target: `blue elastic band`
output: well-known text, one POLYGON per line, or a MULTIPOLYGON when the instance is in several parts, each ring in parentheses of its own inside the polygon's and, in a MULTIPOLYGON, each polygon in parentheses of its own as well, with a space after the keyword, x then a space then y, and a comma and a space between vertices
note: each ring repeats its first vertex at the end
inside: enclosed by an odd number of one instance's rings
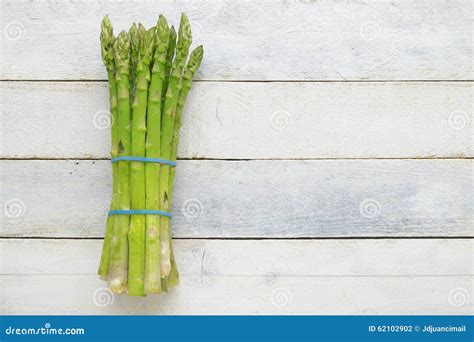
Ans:
POLYGON ((108 216, 115 215, 131 215, 135 214, 148 215, 156 215, 165 216, 171 218, 172 218, 172 214, 171 213, 158 210, 110 210, 108 214, 108 216))
POLYGON ((119 161, 138 161, 148 163, 156 163, 168 165, 173 166, 177 166, 176 162, 175 162, 168 160, 157 158, 136 157, 132 156, 119 156, 121 157, 112 158, 111 161, 113 163, 119 161))

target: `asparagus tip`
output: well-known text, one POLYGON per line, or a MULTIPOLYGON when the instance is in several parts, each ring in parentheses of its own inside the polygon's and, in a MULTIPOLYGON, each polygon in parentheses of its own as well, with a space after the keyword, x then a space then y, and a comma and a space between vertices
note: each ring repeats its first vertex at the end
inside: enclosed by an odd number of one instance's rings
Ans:
POLYGON ((160 15, 158 20, 157 23, 156 28, 157 32, 158 32, 169 29, 168 28, 168 23, 166 19, 163 15, 160 15))
POLYGON ((189 21, 187 17, 184 13, 182 13, 180 23, 179 29, 178 33, 179 37, 178 45, 188 46, 191 44, 192 38, 191 26, 189 21))
POLYGON ((101 25, 101 32, 100 37, 101 47, 101 51, 103 62, 109 72, 114 69, 113 52, 113 46, 115 39, 113 32, 113 28, 109 18, 106 14, 103 19, 101 25))
POLYGON ((109 29, 112 29, 112 25, 110 19, 108 15, 105 15, 102 20, 102 31, 109 29))
POLYGON ((187 67, 188 70, 192 70, 193 75, 199 67, 203 58, 204 50, 202 45, 200 45, 193 50, 190 55, 189 61, 187 67))

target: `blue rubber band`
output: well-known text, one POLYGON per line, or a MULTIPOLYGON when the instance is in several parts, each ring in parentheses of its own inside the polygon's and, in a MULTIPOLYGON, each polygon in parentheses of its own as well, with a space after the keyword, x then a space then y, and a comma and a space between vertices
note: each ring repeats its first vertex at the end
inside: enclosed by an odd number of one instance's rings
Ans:
POLYGON ((157 163, 172 166, 177 166, 176 162, 175 162, 168 160, 157 158, 136 157, 132 156, 119 156, 121 157, 116 157, 111 159, 111 162, 114 163, 118 161, 138 161, 148 163, 157 163))
POLYGON ((110 210, 108 214, 108 216, 115 215, 131 215, 135 214, 148 215, 156 215, 165 216, 171 218, 172 218, 172 214, 171 213, 158 210, 110 210))

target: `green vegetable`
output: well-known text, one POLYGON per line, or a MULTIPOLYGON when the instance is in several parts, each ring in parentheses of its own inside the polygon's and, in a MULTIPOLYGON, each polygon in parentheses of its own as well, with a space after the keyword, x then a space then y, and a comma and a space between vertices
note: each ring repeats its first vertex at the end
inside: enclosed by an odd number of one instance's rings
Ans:
POLYGON ((138 55, 140 47, 140 41, 138 29, 136 23, 133 23, 128 32, 130 43, 130 66, 129 71, 130 93, 130 100, 133 104, 134 99, 136 84, 136 71, 138 59, 138 55))
MULTIPOLYGON (((130 41, 127 33, 122 31, 114 42, 114 55, 117 73, 118 109, 119 120, 118 124, 119 135, 118 156, 129 156, 131 151, 130 136, 130 117, 131 117, 129 73, 130 53, 130 41)), ((115 293, 125 293, 127 289, 128 247, 128 241, 127 237, 130 220, 130 215, 117 215, 114 220, 114 237, 111 244, 111 259, 109 273, 109 286, 115 293)), ((118 179, 119 185, 119 191, 118 208, 122 210, 130 210, 130 163, 127 161, 118 161, 118 167, 119 175, 118 179)))
MULTIPOLYGON (((169 29, 168 24, 164 16, 160 16, 156 28, 156 49, 154 55, 154 59, 149 88, 147 120, 146 153, 146 157, 151 158, 160 158, 160 153, 161 108, 161 103, 163 84, 165 76, 165 71, 166 56, 169 38, 169 29)), ((160 217, 157 215, 146 215, 145 276, 145 280, 144 289, 146 294, 157 293, 161 292, 160 259, 160 217)), ((156 163, 146 163, 145 167, 146 171, 146 209, 151 210, 159 210, 159 180, 160 164, 156 163)))
MULTIPOLYGON (((190 90, 194 76, 201 63, 203 56, 203 47, 199 45, 191 54, 182 79, 182 88, 179 94, 176 111, 176 115, 172 145, 171 160, 176 162, 177 156, 177 152, 180 134, 180 130, 182 126, 182 118, 185 101, 190 90)), ((176 286, 179 284, 179 275, 175 261, 172 245, 170 245, 171 253, 171 269, 167 284, 168 288, 176 286)), ((175 173, 175 168, 170 168, 169 188, 170 206, 172 202, 173 188, 175 173)))
MULTIPOLYGON (((191 42, 191 29, 187 17, 183 14, 181 18, 180 26, 178 34, 178 40, 175 58, 172 66, 170 79, 166 95, 162 117, 161 144, 161 156, 165 159, 170 159, 171 155, 171 148, 174 129, 175 115, 178 98, 181 86, 181 78, 191 42)), ((161 277, 163 278, 169 275, 171 269, 170 252, 170 239, 169 218, 162 216, 160 220, 161 254, 161 277)), ((168 192, 170 167, 166 165, 162 165, 160 169, 160 207, 162 211, 170 211, 170 200, 168 192)))
MULTIPOLYGON (((179 94, 177 104, 175 122, 171 153, 171 160, 176 162, 177 156, 177 152, 182 124, 182 119, 183 111, 186 99, 191 87, 193 78, 201 63, 204 51, 202 45, 194 49, 191 54, 189 60, 182 78, 182 88, 179 94)), ((175 172, 175 168, 170 169, 169 186, 169 197, 172 198, 174 180, 175 172)))
MULTIPOLYGON (((138 30, 139 44, 138 58, 136 69, 137 70, 136 81, 136 92, 133 104, 131 147, 131 156, 145 157, 145 141, 147 128, 146 121, 146 117, 148 97, 148 84, 150 80, 150 72, 149 68, 153 55, 155 44, 155 29, 146 30, 140 23, 138 30)), ((140 296, 144 295, 145 255, 145 215, 132 215, 128 233, 129 247, 128 294, 140 296)), ((140 210, 145 208, 145 165, 143 162, 131 161, 131 206, 132 210, 140 210)))
MULTIPOLYGON (((184 104, 191 87, 192 80, 202 60, 203 50, 201 45, 191 53, 187 66, 186 61, 191 43, 191 29, 187 18, 182 14, 178 35, 161 14, 156 26, 147 30, 140 24, 133 24, 127 32, 123 31, 115 39, 109 18, 104 16, 101 29, 101 49, 103 62, 106 68, 109 82, 109 97, 112 120, 111 134, 112 138, 111 157, 138 157, 157 158, 176 161, 184 104)), ((115 213, 107 218, 106 231, 98 274, 107 281, 112 292, 140 296, 166 291, 179 284, 179 275, 174 255, 170 232, 170 222, 168 216, 139 214, 127 215, 115 213)), ((168 165, 135 161, 121 160, 112 164, 114 183, 110 210, 159 210, 170 213, 175 169, 168 165)))
MULTIPOLYGON (((107 15, 102 20, 100 40, 101 42, 101 51, 103 62, 106 68, 109 82, 109 100, 111 116, 111 158, 117 157, 119 141, 118 136, 118 125, 117 90, 114 55, 113 45, 115 40, 111 23, 107 15)), ((110 246, 114 231, 114 216, 107 217, 106 232, 104 239, 100 264, 98 272, 102 279, 106 280, 109 272, 111 250, 110 246)), ((112 166, 113 176, 113 193, 110 208, 112 210, 117 209, 119 188, 118 185, 118 164, 114 163, 112 166)))
POLYGON ((171 26, 169 34, 169 38, 165 66, 165 78, 163 84, 162 101, 161 106, 162 104, 162 112, 165 101, 167 91, 170 78, 170 73, 172 66, 173 60, 175 53, 177 34, 175 29, 174 26, 171 26))

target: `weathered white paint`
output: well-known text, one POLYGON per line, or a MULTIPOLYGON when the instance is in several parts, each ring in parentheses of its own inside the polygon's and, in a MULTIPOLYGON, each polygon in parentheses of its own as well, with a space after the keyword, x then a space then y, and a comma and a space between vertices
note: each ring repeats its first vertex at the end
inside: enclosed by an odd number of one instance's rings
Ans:
POLYGON ((103 288, 105 284, 95 273, 101 246, 101 240, 0 240, 3 262, 0 271, 2 286, 0 305, 2 314, 260 314, 473 314, 473 302, 467 299, 463 302, 455 300, 453 292, 470 293, 473 283, 472 252, 473 240, 348 240, 298 241, 292 240, 270 241, 227 241, 183 240, 175 241, 176 258, 181 270, 181 286, 167 294, 145 298, 118 296, 113 297, 103 288), (103 304, 113 299, 113 303, 100 307, 93 303, 103 304))
MULTIPOLYGON (((206 240, 178 239, 173 242, 175 254, 181 276, 261 276, 266 275, 275 277, 286 276, 290 277, 303 276, 440 276, 474 275, 473 267, 474 239, 370 239, 316 240, 206 240)), ((2 261, 0 268, 0 275, 96 275, 103 240, 36 239, 0 239, 0 254, 2 261)))
POLYGON ((317 1, 310 3, 306 1, 186 1, 172 2, 136 1, 129 2, 81 1, 37 2, 4 0, 2 4, 2 23, 1 27, 2 63, 0 74, 1 79, 105 79, 105 72, 100 59, 99 37, 101 16, 109 14, 117 32, 128 28, 133 20, 152 26, 160 13, 165 14, 170 22, 177 26, 180 12, 186 12, 191 20, 196 44, 204 44, 206 56, 197 78, 211 80, 220 79, 235 80, 472 80, 472 5, 469 0, 451 1, 438 0, 432 1, 317 1))
MULTIPOLYGON (((172 225, 176 237, 277 237, 392 236, 472 236, 474 223, 473 180, 473 160, 361 160, 209 161, 191 160, 178 162, 175 190, 174 217, 172 225)), ((3 220, 1 236, 22 236, 103 237, 105 219, 111 195, 111 167, 109 161, 64 161, 2 160, 2 193, 3 220)))
MULTIPOLYGON (((472 139, 474 91, 471 82, 360 83, 244 83, 200 82, 195 84, 186 108, 179 154, 182 158, 265 159, 270 158, 398 158, 474 156, 474 147, 472 139)), ((72 82, 1 82, 2 99, 3 143, 2 157, 10 158, 104 158, 109 156, 110 140, 107 87, 105 83, 89 82, 80 83, 72 82)))
MULTIPOLYGON (((191 18, 196 43, 205 45, 205 60, 196 78, 203 80, 448 80, 473 80, 471 1, 318 1, 314 3, 287 1, 194 1, 153 3, 143 0, 131 2, 7 1, 2 1, 0 80, 104 80, 106 75, 99 56, 98 34, 101 15, 109 13, 117 29, 125 28, 134 20, 152 24, 160 11, 175 24, 182 10, 191 18)), ((183 284, 169 294, 148 298, 114 297, 114 303, 101 308, 93 302, 104 298, 104 284, 95 274, 101 246, 101 240, 51 240, 0 239, 0 313, 9 314, 473 314, 473 239, 369 240, 175 240, 175 249, 183 284)), ((344 160, 320 161, 258 161, 250 162, 184 161, 179 163, 173 235, 181 237, 238 237, 473 236, 473 160, 344 160)), ((461 82, 357 83, 347 82, 311 83, 197 82, 188 101, 180 158, 254 159, 474 157, 472 135, 473 83, 461 82)), ((35 236, 102 237, 110 193, 110 167, 107 161, 1 161, 1 236, 35 236)), ((2 124, 1 158, 107 158, 110 132, 94 128, 101 125, 102 112, 108 108, 105 82, 0 82, 2 124)))
POLYGON ((122 315, 175 314, 182 315, 197 314, 201 315, 240 314, 292 315, 299 314, 340 314, 391 315, 395 314, 430 315, 449 315, 474 314, 472 302, 457 306, 451 305, 450 298, 458 293, 472 299, 473 276, 454 276, 450 277, 426 276, 393 277, 389 276, 373 277, 329 276, 318 277, 304 276, 296 277, 250 276, 208 276, 203 279, 199 276, 183 276, 179 287, 166 294, 152 297, 132 297, 120 296, 112 297, 104 287, 105 283, 93 275, 31 275, 0 276, 2 283, 1 297, 8 299, 2 301, 0 308, 1 314, 63 314, 122 315))

